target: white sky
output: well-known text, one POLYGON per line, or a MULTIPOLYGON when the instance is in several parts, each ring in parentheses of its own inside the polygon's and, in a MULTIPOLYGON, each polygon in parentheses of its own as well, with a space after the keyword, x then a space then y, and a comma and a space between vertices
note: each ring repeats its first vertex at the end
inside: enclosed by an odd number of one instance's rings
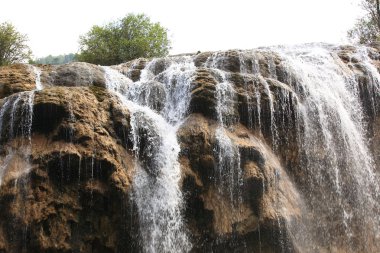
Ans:
POLYGON ((295 44, 313 42, 346 43, 346 30, 352 27, 355 21, 361 15, 360 0, 218 0, 78 0, 0 0, 0 22, 9 21, 13 23, 19 31, 28 35, 30 47, 36 57, 77 52, 79 35, 86 33, 94 25, 102 25, 122 17, 129 13, 145 13, 155 22, 159 22, 168 29, 172 43, 172 54, 211 50, 235 49, 247 49, 263 46, 283 44, 295 44))

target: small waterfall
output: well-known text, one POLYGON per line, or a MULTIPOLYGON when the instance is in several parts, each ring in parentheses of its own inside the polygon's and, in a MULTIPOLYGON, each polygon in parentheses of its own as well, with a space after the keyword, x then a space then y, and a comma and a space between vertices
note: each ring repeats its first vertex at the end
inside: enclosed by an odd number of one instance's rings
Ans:
POLYGON ((0 110, 0 142, 10 141, 17 137, 21 137, 21 142, 18 147, 14 147, 11 145, 7 145, 6 150, 6 154, 3 160, 0 160, 0 185, 2 184, 3 178, 8 169, 9 165, 19 157, 24 161, 22 171, 27 173, 30 169, 30 157, 32 149, 31 131, 33 116, 33 108, 35 91, 43 88, 40 80, 41 70, 33 66, 33 72, 35 75, 36 89, 31 91, 20 92, 5 98, 0 110))
POLYGON ((35 66, 32 66, 34 74, 35 74, 35 82, 36 88, 34 89, 38 90, 42 90, 43 88, 43 86, 41 82, 41 76, 42 70, 35 66))
POLYGON ((233 205, 237 205, 242 202, 241 189, 243 180, 240 157, 240 153, 238 147, 233 142, 228 135, 227 129, 229 128, 238 121, 237 104, 237 95, 231 82, 230 83, 228 73, 217 68, 221 63, 219 62, 224 60, 223 54, 216 53, 207 59, 205 66, 210 68, 210 70, 216 77, 218 81, 216 88, 216 100, 217 98, 216 112, 219 125, 215 133, 216 140, 215 155, 217 162, 216 168, 215 183, 220 193, 229 199, 233 205))
POLYGON ((131 84, 126 95, 128 99, 137 103, 148 107, 154 110, 165 118, 166 121, 173 125, 180 123, 182 119, 186 116, 190 101, 190 86, 193 75, 196 69, 193 60, 189 55, 184 57, 173 57, 167 62, 158 62, 154 59, 148 63, 146 67, 142 71, 140 80, 131 84), (163 65, 164 69, 161 72, 157 69, 159 65, 163 65))
POLYGON ((145 252, 187 252, 190 246, 185 230, 182 218, 182 195, 179 187, 180 173, 180 166, 177 160, 180 149, 176 139, 175 129, 170 125, 160 116, 145 108, 130 106, 128 107, 132 109, 132 134, 134 137, 134 151, 142 157, 139 157, 141 162, 137 164, 137 170, 134 181, 134 198, 136 202, 139 213, 140 234, 142 238, 143 246, 145 252))
POLYGON ((121 92, 120 84, 126 84, 124 76, 108 67, 104 67, 108 89, 116 91, 119 96, 131 113, 133 148, 137 158, 136 167, 136 172, 133 183, 133 198, 137 206, 142 246, 144 252, 188 252, 191 247, 182 218, 182 193, 179 186, 180 174, 180 166, 178 159, 180 148, 176 138, 177 124, 186 116, 188 104, 190 100, 189 89, 192 74, 195 68, 189 58, 179 62, 174 59, 168 59, 168 65, 166 69, 155 75, 155 60, 149 63, 143 71, 140 81, 133 83, 128 80, 126 90, 121 92))
MULTIPOLYGON (((6 111, 8 111, 12 104, 10 99, 6 98, 0 110, 0 141, 2 141, 4 120, 4 116, 6 111)), ((3 177, 6 171, 8 165, 13 155, 9 155, 12 153, 10 152, 8 152, 8 153, 2 162, 1 160, 0 163, 0 185, 1 187, 3 177)))
POLYGON ((272 147, 275 151, 277 148, 278 135, 277 128, 274 113, 275 113, 274 100, 271 90, 270 90, 268 82, 262 77, 260 75, 260 80, 263 85, 265 90, 265 94, 267 95, 269 100, 270 118, 270 127, 272 139, 272 147))
POLYGON ((380 103, 378 102, 380 98, 380 75, 378 69, 371 63, 371 59, 369 57, 370 52, 368 48, 364 47, 359 47, 356 54, 354 55, 357 59, 361 61, 366 72, 367 78, 367 84, 364 88, 365 92, 362 92, 363 100, 368 100, 369 105, 370 106, 366 108, 372 116, 372 118, 376 118, 376 113, 380 108, 380 103))
POLYGON ((10 164, 18 155, 21 159, 27 163, 22 166, 27 166, 22 170, 26 172, 30 170, 30 165, 29 160, 31 152, 31 133, 33 114, 33 107, 34 91, 28 91, 26 92, 21 92, 6 98, 3 105, 0 110, 0 142, 5 142, 13 139, 17 137, 22 137, 20 147, 16 148, 10 145, 4 146, 6 154, 4 160, 0 161, 0 186, 3 180, 3 177, 7 171, 10 164))

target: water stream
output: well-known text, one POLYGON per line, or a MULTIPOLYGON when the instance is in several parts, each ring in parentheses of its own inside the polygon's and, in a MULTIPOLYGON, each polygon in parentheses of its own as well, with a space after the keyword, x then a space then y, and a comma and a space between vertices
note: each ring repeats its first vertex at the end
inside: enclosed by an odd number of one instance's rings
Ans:
POLYGON ((177 128, 186 115, 190 99, 190 82, 195 68, 191 58, 172 58, 165 61, 163 71, 155 74, 156 60, 150 61, 142 72, 140 81, 133 83, 116 71, 108 67, 104 67, 106 75, 108 89, 115 91, 131 113, 131 119, 133 147, 137 159, 136 166, 136 172, 133 183, 133 198, 137 206, 139 221, 139 228, 143 252, 188 252, 191 247, 182 217, 183 201, 182 193, 179 187, 179 182, 181 174, 178 156, 180 149, 176 136, 177 128))
POLYGON ((4 142, 8 140, 12 140, 16 137, 21 137, 21 142, 16 148, 11 145, 6 145, 6 154, 0 162, 0 185, 2 184, 3 178, 10 165, 17 157, 21 158, 24 162, 22 170, 26 173, 30 170, 30 157, 32 149, 31 131, 33 116, 33 108, 35 91, 43 88, 40 80, 41 70, 34 66, 32 66, 32 71, 35 75, 35 89, 31 91, 20 92, 5 98, 4 99, 3 104, 0 109, 0 142, 4 142))
MULTIPOLYGON (((367 131, 362 102, 360 101, 359 92, 360 87, 355 73, 344 64, 334 51, 333 47, 325 45, 307 45, 297 47, 273 49, 283 60, 283 67, 297 80, 296 84, 302 87, 294 87, 294 90, 303 90, 304 97, 297 108, 300 122, 303 126, 303 130, 300 134, 299 145, 303 153, 302 161, 300 165, 305 172, 305 184, 303 190, 311 215, 305 219, 314 230, 313 237, 325 248, 331 250, 335 247, 342 247, 353 252, 373 252, 375 245, 374 238, 378 238, 380 230, 379 210, 379 179, 375 172, 374 161, 368 146, 367 131)), ((376 73, 372 64, 367 61, 364 66, 369 73, 376 73)), ((357 54, 366 59, 365 52, 358 50, 357 54)), ((378 84, 378 76, 373 74, 374 82, 378 84)))

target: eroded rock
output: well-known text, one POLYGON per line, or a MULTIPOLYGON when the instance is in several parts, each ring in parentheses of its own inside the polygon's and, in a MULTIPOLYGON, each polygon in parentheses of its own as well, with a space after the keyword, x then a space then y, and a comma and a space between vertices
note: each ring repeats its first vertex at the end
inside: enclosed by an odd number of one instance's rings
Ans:
POLYGON ((30 91, 36 88, 35 81, 35 74, 33 71, 32 66, 23 64, 15 64, 17 65, 6 66, 0 67, 0 99, 8 96, 12 94, 24 91, 30 91))

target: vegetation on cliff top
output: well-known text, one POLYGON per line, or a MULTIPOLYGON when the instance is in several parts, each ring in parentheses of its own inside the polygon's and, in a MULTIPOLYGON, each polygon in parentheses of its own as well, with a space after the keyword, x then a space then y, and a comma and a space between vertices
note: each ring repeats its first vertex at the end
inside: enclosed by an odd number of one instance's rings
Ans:
POLYGON ((67 54, 52 56, 54 55, 49 55, 45 57, 38 58, 30 63, 41 64, 49 64, 54 65, 65 64, 76 60, 76 54, 70 53, 71 54, 67 54))
POLYGON ((0 23, 0 66, 8 65, 14 63, 26 61, 30 59, 32 54, 30 49, 27 43, 28 39, 27 36, 21 33, 16 30, 15 26, 8 22, 3 22, 5 23, 0 23))
POLYGON ((169 54, 170 44, 167 33, 167 29, 161 26, 160 23, 152 23, 149 17, 143 14, 134 15, 129 13, 127 16, 115 22, 112 22, 104 26, 93 26, 88 33, 80 37, 80 53, 77 60, 96 64, 107 65, 117 64, 141 57, 160 57, 169 54))
POLYGON ((348 36, 352 41, 357 43, 364 44, 376 42, 380 42, 380 0, 363 0, 361 4, 362 7, 365 12, 364 16, 357 20, 356 24, 352 29, 348 31, 348 36))

